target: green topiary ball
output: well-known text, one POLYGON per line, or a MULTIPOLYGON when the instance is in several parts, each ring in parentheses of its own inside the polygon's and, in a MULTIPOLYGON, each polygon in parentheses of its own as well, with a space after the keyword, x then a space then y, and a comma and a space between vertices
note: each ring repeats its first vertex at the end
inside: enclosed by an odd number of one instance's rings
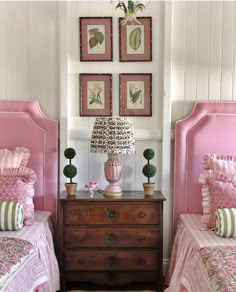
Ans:
POLYGON ((76 153, 74 149, 72 148, 67 148, 66 150, 65 148, 64 155, 67 159, 73 159, 75 157, 76 153))
POLYGON ((143 155, 145 159, 150 160, 154 158, 155 154, 155 153, 153 149, 146 149, 145 151, 144 149, 143 155))
POLYGON ((66 177, 71 179, 75 177, 77 173, 77 168, 73 165, 69 164, 65 166, 63 172, 66 177))
POLYGON ((148 178, 149 178, 153 177, 156 173, 156 166, 155 166, 152 164, 147 164, 143 167, 142 171, 145 177, 146 176, 148 178))

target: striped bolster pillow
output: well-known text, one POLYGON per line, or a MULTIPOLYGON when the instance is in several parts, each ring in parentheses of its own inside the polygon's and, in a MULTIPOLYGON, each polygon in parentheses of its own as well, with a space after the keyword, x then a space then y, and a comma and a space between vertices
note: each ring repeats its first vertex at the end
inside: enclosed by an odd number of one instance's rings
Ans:
POLYGON ((223 208, 221 209, 217 209, 215 212, 215 216, 214 225, 215 232, 218 236, 225 237, 236 237, 236 208, 223 208))
POLYGON ((13 202, 1 201, 0 204, 0 230, 5 231, 13 231, 21 229, 23 225, 23 205, 17 202, 13 202))

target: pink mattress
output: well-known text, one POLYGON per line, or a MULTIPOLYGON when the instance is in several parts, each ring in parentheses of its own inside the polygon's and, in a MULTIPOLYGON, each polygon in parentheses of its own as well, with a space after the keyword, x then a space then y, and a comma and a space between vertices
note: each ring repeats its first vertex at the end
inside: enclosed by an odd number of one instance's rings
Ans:
MULTIPOLYGON (((17 231, 0 231, 0 237, 11 237, 24 239, 32 243, 35 249, 38 254, 43 267, 43 270, 45 275, 41 275, 41 280, 43 284, 37 291, 44 292, 54 292, 60 289, 59 284, 59 269, 54 250, 52 233, 51 222, 51 213, 46 211, 35 211, 35 223, 31 226, 24 226, 21 230, 17 231), (45 284, 45 279, 49 281, 45 284)), ((12 291, 20 291, 19 288, 21 284, 16 281, 12 285, 12 291)), ((21 269, 17 269, 17 273, 21 273, 21 269)), ((22 275, 21 280, 27 278, 23 275, 22 275)), ((41 285, 40 283, 36 283, 36 287, 41 285)), ((22 269, 22 273, 26 271, 22 269)))
POLYGON ((214 232, 210 230, 204 231, 199 230, 200 221, 201 215, 195 214, 181 214, 178 222, 177 229, 173 245, 171 258, 167 276, 166 283, 169 287, 166 291, 170 292, 189 291, 181 288, 181 281, 186 281, 186 270, 188 269, 188 265, 195 255, 199 249, 203 247, 214 246, 236 246, 236 242, 235 238, 225 238, 216 236, 214 232))

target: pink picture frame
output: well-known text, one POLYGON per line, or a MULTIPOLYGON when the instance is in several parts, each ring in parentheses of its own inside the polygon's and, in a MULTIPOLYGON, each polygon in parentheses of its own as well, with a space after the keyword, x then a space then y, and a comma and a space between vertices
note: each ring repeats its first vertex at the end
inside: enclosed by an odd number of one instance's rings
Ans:
POLYGON ((152 76, 151 72, 146 74, 119 74, 120 90, 120 105, 119 116, 152 116, 152 76))
POLYGON ((112 46, 112 17, 80 17, 80 57, 80 61, 112 61, 113 57, 112 46))
POLYGON ((112 112, 112 103, 111 92, 112 78, 112 74, 80 74, 80 116, 111 116, 112 112))
POLYGON ((119 54, 119 58, 120 62, 135 62, 152 61, 152 17, 137 17, 137 23, 132 22, 125 22, 123 18, 119 18, 119 45, 120 49, 119 54))

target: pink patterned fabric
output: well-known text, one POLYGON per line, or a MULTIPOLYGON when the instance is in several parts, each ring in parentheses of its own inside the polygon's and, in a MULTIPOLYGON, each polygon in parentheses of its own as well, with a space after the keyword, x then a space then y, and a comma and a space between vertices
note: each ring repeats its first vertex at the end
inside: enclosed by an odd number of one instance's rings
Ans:
MULTIPOLYGON (((4 237, 19 238, 26 240, 33 244, 35 250, 43 266, 43 269, 46 274, 49 281, 44 285, 36 290, 39 292, 54 292, 60 290, 60 279, 58 263, 56 257, 54 249, 53 239, 52 213, 45 211, 38 211, 36 210, 34 214, 34 221, 35 221, 33 226, 24 226, 21 230, 15 231, 0 231, 0 237, 4 237)), ((28 283, 28 274, 30 274, 32 266, 28 263, 25 267, 25 272, 19 269, 14 273, 16 274, 11 276, 12 291, 29 291, 27 290, 18 290, 13 288, 21 285, 25 282, 28 283)))
POLYGON ((23 220, 24 225, 32 225, 34 222, 34 206, 33 202, 34 190, 34 183, 36 180, 36 176, 32 169, 27 168, 23 171, 19 170, 13 173, 16 175, 6 175, 7 176, 1 175, 0 178, 0 201, 9 201, 18 202, 23 205, 24 215, 24 222, 23 220), (18 176, 17 174, 22 174, 18 176))
POLYGON ((26 167, 30 154, 29 150, 27 148, 23 147, 17 147, 12 151, 11 151, 7 149, 0 149, 0 168, 21 168, 26 167))
POLYGON ((202 186, 202 198, 203 214, 201 220, 201 224, 200 229, 203 230, 212 229, 214 226, 214 215, 217 208, 231 208, 236 207, 236 192, 235 188, 234 177, 229 177, 218 171, 214 170, 207 170, 200 174, 199 181, 202 186))
POLYGON ((230 155, 222 155, 210 154, 206 154, 203 159, 203 169, 208 170, 213 169, 211 170, 216 170, 230 177, 234 175, 236 172, 236 156, 230 155))
POLYGON ((221 291, 223 292, 236 291, 236 280, 235 275, 236 265, 235 250, 235 246, 221 246, 217 247, 206 247, 199 250, 194 257, 189 263, 186 269, 186 272, 183 276, 181 280, 181 286, 184 291, 194 291, 198 292, 205 291, 221 291))
POLYGON ((0 263, 1 261, 0 270, 0 291, 8 292, 17 291, 33 291, 48 282, 48 278, 46 274, 40 261, 39 256, 31 243, 23 239, 6 237, 0 237, 0 263), (27 282, 22 279, 22 275, 26 275, 27 282))
POLYGON ((236 250, 236 242, 235 238, 223 238, 216 235, 214 231, 210 230, 202 231, 198 228, 201 222, 201 214, 181 214, 178 223, 177 230, 173 244, 170 262, 166 278, 166 283, 169 287, 167 291, 170 292, 181 292, 186 291, 203 292, 210 291, 212 290, 207 290, 207 286, 203 284, 203 282, 198 280, 202 278, 198 276, 194 266, 193 271, 195 270, 194 278, 193 276, 192 280, 196 281, 192 287, 192 291, 191 288, 183 290, 181 286, 182 281, 184 277, 188 274, 190 267, 189 263, 192 261, 197 251, 204 247, 208 247, 209 246, 213 247, 222 246, 233 246, 236 250))

